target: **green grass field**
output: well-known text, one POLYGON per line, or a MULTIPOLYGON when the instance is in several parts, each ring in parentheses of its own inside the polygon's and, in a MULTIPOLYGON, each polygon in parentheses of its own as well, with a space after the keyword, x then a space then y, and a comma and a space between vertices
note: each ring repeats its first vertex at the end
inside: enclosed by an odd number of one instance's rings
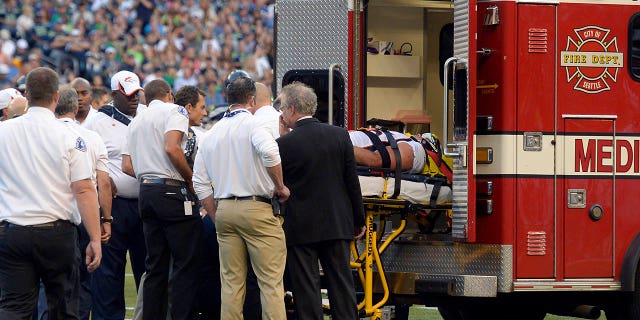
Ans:
MULTIPOLYGON (((125 286, 125 299, 127 308, 126 319, 132 319, 134 307, 135 307, 136 295, 135 283, 129 262, 126 269, 125 286)), ((439 314, 438 311, 432 308, 426 308, 423 306, 413 306, 410 310, 409 320, 442 320, 442 318, 439 314)), ((570 320, 577 319, 579 318, 557 316, 553 315, 547 315, 544 320, 570 320)), ((604 320, 607 318, 603 315, 598 320, 604 320)))

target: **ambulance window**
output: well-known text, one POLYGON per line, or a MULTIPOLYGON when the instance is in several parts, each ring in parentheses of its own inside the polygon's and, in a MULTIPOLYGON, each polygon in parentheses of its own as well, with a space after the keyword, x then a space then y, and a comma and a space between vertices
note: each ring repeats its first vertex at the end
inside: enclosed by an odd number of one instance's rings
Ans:
POLYGON ((631 17, 629 28, 629 70, 631 75, 634 80, 640 81, 640 11, 631 17))

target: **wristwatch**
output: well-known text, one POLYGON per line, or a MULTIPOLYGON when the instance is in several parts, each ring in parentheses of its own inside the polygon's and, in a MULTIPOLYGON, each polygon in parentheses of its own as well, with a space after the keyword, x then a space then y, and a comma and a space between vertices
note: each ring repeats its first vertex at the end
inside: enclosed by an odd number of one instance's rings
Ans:
POLYGON ((100 222, 103 223, 112 223, 113 219, 113 217, 100 217, 100 222))

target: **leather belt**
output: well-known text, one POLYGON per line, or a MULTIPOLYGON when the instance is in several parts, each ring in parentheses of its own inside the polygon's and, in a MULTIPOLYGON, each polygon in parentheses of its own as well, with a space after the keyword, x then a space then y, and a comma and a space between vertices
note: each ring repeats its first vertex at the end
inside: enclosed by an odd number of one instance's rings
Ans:
POLYGON ((215 199, 218 200, 234 200, 238 201, 249 200, 267 203, 270 204, 271 204, 271 199, 265 198, 267 197, 257 196, 253 196, 237 197, 233 196, 235 197, 221 198, 215 199))
POLYGON ((68 220, 58 220, 54 221, 40 224, 28 225, 20 225, 5 221, 0 222, 0 226, 8 227, 10 228, 15 227, 36 228, 49 228, 63 226, 68 225, 72 225, 72 223, 68 220))
POLYGON ((143 178, 142 180, 142 184, 158 184, 163 185, 176 186, 181 187, 186 186, 186 183, 183 181, 173 179, 165 178, 143 178))

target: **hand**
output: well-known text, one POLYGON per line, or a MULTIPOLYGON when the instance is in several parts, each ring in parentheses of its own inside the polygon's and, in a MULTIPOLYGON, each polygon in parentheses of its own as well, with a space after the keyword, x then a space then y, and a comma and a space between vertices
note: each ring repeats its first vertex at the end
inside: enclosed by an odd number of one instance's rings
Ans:
POLYGON ((285 186, 284 185, 281 189, 277 189, 276 192, 276 194, 280 203, 283 203, 289 198, 290 194, 290 190, 285 186))
POLYGON ((364 226, 362 226, 358 228, 356 227, 354 231, 354 240, 358 240, 364 236, 366 229, 366 227, 364 226))
POLYGON ((101 245, 100 241, 94 240, 91 240, 87 246, 86 251, 86 256, 85 263, 87 267, 88 272, 92 272, 96 270, 99 266, 102 258, 101 245))
POLYGON ((106 244, 110 238, 111 236, 111 223, 101 223, 101 240, 102 244, 106 244))
POLYGON ((285 122, 282 116, 282 114, 279 118, 279 130, 280 136, 283 136, 289 133, 290 129, 289 128, 285 122))

